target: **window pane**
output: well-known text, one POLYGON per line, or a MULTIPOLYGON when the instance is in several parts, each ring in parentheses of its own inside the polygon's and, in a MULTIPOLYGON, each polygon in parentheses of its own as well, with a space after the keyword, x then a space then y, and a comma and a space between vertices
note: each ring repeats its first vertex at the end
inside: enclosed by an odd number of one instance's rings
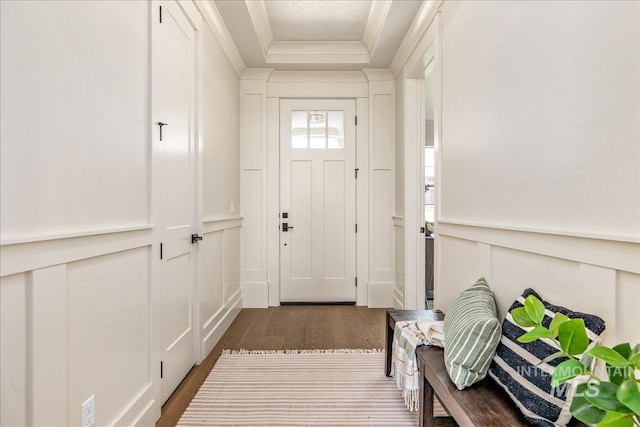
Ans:
POLYGON ((344 149, 344 111, 328 111, 328 128, 327 132, 328 136, 328 149, 344 149))
POLYGON ((309 147, 312 149, 326 149, 327 125, 327 116, 326 111, 308 111, 309 129, 309 147))
POLYGON ((308 132, 307 111, 291 111, 291 147, 295 149, 308 149, 308 132))

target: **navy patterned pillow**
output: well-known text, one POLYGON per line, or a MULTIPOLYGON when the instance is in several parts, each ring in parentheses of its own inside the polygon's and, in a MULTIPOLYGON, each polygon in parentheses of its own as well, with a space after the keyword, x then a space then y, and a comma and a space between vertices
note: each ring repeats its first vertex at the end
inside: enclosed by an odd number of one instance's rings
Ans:
POLYGON ((547 328, 556 313, 561 313, 570 318, 583 318, 591 344, 599 342, 605 329, 605 322, 598 316, 573 311, 545 302, 533 289, 526 289, 523 294, 512 304, 502 326, 502 336, 488 373, 507 393, 530 422, 535 426, 549 427, 566 425, 571 419, 570 406, 576 384, 573 382, 554 388, 550 385, 551 377, 556 366, 566 359, 560 358, 547 363, 541 363, 542 360, 560 350, 551 340, 538 340, 525 344, 517 342, 517 338, 527 331, 515 323, 510 314, 511 310, 523 306, 525 298, 530 295, 534 295, 544 304, 546 311, 543 325, 547 328))

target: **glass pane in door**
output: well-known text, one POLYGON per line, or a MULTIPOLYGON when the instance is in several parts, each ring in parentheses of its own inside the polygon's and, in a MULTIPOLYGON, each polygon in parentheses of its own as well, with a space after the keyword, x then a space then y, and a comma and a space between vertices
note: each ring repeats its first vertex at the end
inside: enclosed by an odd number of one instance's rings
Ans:
POLYGON ((307 118, 308 116, 307 111, 291 111, 291 147, 295 149, 308 149, 308 125, 307 118))
POLYGON ((344 149, 344 111, 328 111, 328 127, 327 131, 328 139, 328 149, 344 149))

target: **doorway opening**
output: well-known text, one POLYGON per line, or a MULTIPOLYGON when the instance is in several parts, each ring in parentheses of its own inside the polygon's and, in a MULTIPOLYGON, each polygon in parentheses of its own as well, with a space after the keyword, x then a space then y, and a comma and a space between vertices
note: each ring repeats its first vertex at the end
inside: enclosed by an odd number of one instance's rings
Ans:
POLYGON ((435 247, 434 243, 435 207, 436 202, 435 191, 436 162, 435 161, 435 138, 434 115, 435 98, 434 95, 434 61, 431 60, 425 70, 424 81, 423 85, 424 91, 424 149, 423 164, 424 200, 425 244, 425 271, 424 279, 425 287, 425 308, 433 309, 434 289, 434 253, 435 247))

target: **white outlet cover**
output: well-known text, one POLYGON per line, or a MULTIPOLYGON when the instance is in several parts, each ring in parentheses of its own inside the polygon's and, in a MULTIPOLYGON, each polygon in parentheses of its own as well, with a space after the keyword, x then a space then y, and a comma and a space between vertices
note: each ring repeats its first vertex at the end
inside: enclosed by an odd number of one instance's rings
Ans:
POLYGON ((231 214, 235 213, 235 202, 231 201, 230 204, 230 212, 231 214))
POLYGON ((91 427, 96 424, 95 401, 95 395, 90 396, 82 405, 81 409, 82 423, 82 427, 91 427))

